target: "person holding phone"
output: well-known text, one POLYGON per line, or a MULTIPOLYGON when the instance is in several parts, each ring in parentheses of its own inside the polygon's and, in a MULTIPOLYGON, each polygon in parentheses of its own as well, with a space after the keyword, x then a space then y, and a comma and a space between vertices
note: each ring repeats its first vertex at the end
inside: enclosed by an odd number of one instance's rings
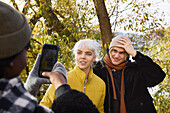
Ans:
MULTIPOLYGON (((53 113, 53 111, 46 107, 39 105, 36 98, 34 97, 25 89, 23 84, 18 76, 19 76, 21 72, 25 67, 27 63, 27 59, 26 52, 29 47, 30 43, 30 37, 32 32, 30 27, 24 15, 12 7, 5 3, 0 1, 0 113, 53 113)), ((63 65, 58 63, 56 65, 55 70, 62 69, 62 71, 49 72, 45 72, 42 74, 50 79, 42 78, 38 78, 38 72, 40 57, 38 56, 36 60, 35 64, 32 70, 29 75, 27 83, 29 90, 33 90, 40 90, 33 88, 38 84, 31 84, 34 79, 39 82, 44 83, 50 82, 54 85, 55 89, 55 93, 58 97, 58 99, 54 101, 54 105, 53 103, 55 113, 65 113, 63 112, 57 112, 62 109, 60 106, 60 100, 69 100, 72 98, 66 98, 72 95, 76 101, 72 101, 72 104, 75 105, 75 102, 79 100, 73 96, 78 95, 82 100, 88 102, 91 112, 92 113, 99 113, 97 109, 86 95, 80 92, 71 89, 67 83, 66 85, 66 79, 65 75, 66 71, 63 65)), ((86 106, 82 108, 84 108, 87 106, 83 103, 78 103, 81 105, 86 106)), ((75 106, 72 106, 70 103, 69 107, 73 107, 76 110, 75 106)), ((68 113, 74 113, 73 110, 68 113)), ((61 104, 65 106, 65 103, 61 104)), ((84 113, 88 113, 86 112, 86 108, 84 113)), ((67 113, 69 112, 64 112, 67 113)))
MULTIPOLYGON (((75 58, 76 64, 75 68, 67 73, 67 81, 71 88, 85 93, 92 101, 96 106, 98 109, 100 113, 104 113, 104 108, 105 90, 105 84, 103 80, 98 77, 93 73, 92 64, 96 59, 97 56, 98 58, 98 51, 97 53, 98 45, 99 45, 95 40, 87 39, 81 39, 83 40, 79 40, 75 45, 73 49, 73 53, 75 54, 75 58)), ((54 95, 55 89, 53 85, 50 85, 45 95, 41 101, 40 104, 46 106, 50 108, 54 99, 57 97, 54 95)))
MULTIPOLYGON (((25 67, 27 63, 27 59, 26 52, 30 45, 31 28, 30 27, 24 15, 22 14, 18 11, 7 4, 3 2, 0 1, 0 112, 3 113, 32 113, 36 113, 37 111, 41 111, 41 113, 52 113, 52 111, 51 110, 39 105, 36 98, 34 97, 25 89, 21 80, 18 76, 25 67)), ((52 83, 55 82, 52 80, 56 80, 54 85, 56 89, 64 84, 66 84, 66 80, 63 75, 62 73, 55 72, 57 73, 50 75, 46 73, 44 75, 49 77, 52 83)))

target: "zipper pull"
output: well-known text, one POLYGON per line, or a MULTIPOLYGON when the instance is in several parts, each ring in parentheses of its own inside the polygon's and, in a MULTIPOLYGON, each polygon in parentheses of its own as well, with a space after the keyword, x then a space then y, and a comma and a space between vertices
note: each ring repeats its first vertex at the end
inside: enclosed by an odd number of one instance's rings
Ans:
POLYGON ((87 77, 84 82, 84 94, 85 92, 87 80, 87 77))

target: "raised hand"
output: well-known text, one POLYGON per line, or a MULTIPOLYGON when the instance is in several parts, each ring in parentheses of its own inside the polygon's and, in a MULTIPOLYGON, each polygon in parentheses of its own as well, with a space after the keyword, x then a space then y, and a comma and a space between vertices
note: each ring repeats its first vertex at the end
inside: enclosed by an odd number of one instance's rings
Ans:
POLYGON ((135 57, 137 53, 133 46, 132 45, 131 41, 127 38, 125 37, 121 37, 121 39, 119 39, 116 41, 122 45, 117 45, 120 47, 124 48, 125 50, 128 54, 133 56, 134 57, 135 57))

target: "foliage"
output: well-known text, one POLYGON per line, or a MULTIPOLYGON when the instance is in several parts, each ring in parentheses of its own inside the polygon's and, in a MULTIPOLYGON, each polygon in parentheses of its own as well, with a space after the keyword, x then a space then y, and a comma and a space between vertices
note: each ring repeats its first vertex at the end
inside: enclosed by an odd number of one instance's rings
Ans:
MULTIPOLYGON (((60 48, 58 61, 64 64, 64 65, 69 72, 74 66, 74 57, 71 50, 76 42, 81 39, 86 38, 96 39, 99 43, 103 45, 100 52, 102 58, 105 52, 107 45, 103 44, 103 41, 107 38, 100 35, 100 25, 97 21, 97 14, 93 3, 98 0, 79 0, 79 2, 75 0, 19 0, 21 1, 10 0, 12 5, 16 8, 26 16, 33 31, 33 34, 31 38, 31 48, 27 51, 28 59, 28 63, 26 68, 20 76, 24 83, 26 79, 30 70, 31 70, 35 60, 38 53, 41 53, 41 49, 42 45, 46 43, 53 44, 58 44, 60 48), (102 36, 104 40, 100 40, 102 36)), ((111 27, 113 34, 118 31, 123 30, 128 31, 139 32, 146 35, 145 36, 141 35, 138 39, 135 35, 132 39, 137 41, 140 40, 144 40, 145 46, 137 47, 143 51, 154 59, 164 70, 168 76, 166 78, 159 86, 159 90, 154 96, 155 99, 154 102, 159 112, 166 112, 168 106, 166 106, 169 102, 164 95, 169 89, 169 64, 170 55, 169 50, 170 44, 169 39, 169 34, 170 28, 166 29, 165 33, 165 37, 158 36, 152 40, 151 36, 154 32, 164 32, 164 30, 162 31, 159 29, 164 29, 164 24, 162 19, 158 17, 158 10, 149 10, 149 8, 152 4, 148 2, 144 1, 130 0, 131 1, 123 0, 101 0, 106 6, 107 12, 109 16, 111 27)), ((38 98, 40 101, 48 86, 46 85, 42 87, 41 91, 38 96, 38 98)))
POLYGON ((139 32, 145 34, 149 31, 152 30, 158 29, 159 28, 163 28, 164 24, 163 19, 164 16, 163 11, 161 15, 158 8, 158 10, 149 8, 152 6, 153 7, 150 1, 148 0, 104 0, 93 0, 94 4, 95 4, 96 12, 98 15, 99 24, 102 37, 102 41, 104 42, 103 46, 109 41, 111 41, 112 40, 107 38, 112 38, 115 36, 114 32, 120 32, 124 31, 133 32, 139 32), (111 27, 113 34, 110 34, 110 27, 111 27), (108 24, 108 19, 109 21, 109 22, 111 25, 108 24), (104 10, 107 9, 107 11, 104 10))
MULTIPOLYGON (((23 0, 21 4, 14 0, 11 0, 11 2, 15 8, 16 8, 24 14, 25 14, 27 18, 32 29, 31 46, 27 53, 28 59, 27 58, 28 63, 26 69, 22 72, 20 76, 23 81, 24 82, 25 82, 30 70, 32 69, 33 65, 38 53, 42 53, 41 52, 42 45, 46 43, 51 44, 58 44, 60 48, 58 61, 64 64, 64 65, 68 71, 72 69, 74 66, 74 57, 71 50, 77 40, 85 38, 90 38, 94 39, 99 40, 100 34, 94 30, 90 22, 92 18, 86 15, 95 15, 94 10, 90 10, 88 1, 84 3, 86 4, 76 4, 76 0, 61 0, 57 1, 53 0, 54 1, 48 0, 31 0, 33 1, 27 0, 23 1, 23 0), (18 9, 22 5, 23 5, 23 9, 18 9), (88 12, 85 10, 89 10, 88 12)), ((42 87, 42 91, 38 96, 40 101, 47 88, 48 87, 44 86, 42 87)))
POLYGON ((164 21, 158 16, 158 12, 157 9, 153 10, 152 11, 150 7, 153 5, 147 0, 143 1, 133 0, 128 0, 130 1, 124 0, 118 0, 114 1, 108 1, 107 4, 109 4, 110 7, 108 7, 109 16, 111 19, 112 29, 115 31, 123 28, 125 31, 128 30, 135 32, 145 32, 149 30, 153 30, 155 28, 163 27, 162 21, 164 21))
POLYGON ((147 38, 147 42, 145 46, 144 53, 148 55, 163 69, 166 74, 166 77, 163 82, 162 82, 157 86, 156 87, 151 89, 152 90, 156 89, 155 90, 157 91, 153 94, 154 101, 154 105, 155 105, 158 112, 159 113, 168 113, 170 112, 169 105, 170 107, 169 92, 170 86, 169 88, 170 81, 169 76, 170 78, 170 48, 170 25, 166 30, 162 29, 158 29, 154 31, 151 32, 149 37, 147 38))
MULTIPOLYGON (((152 57, 163 69, 166 74, 166 77, 164 81, 160 84, 159 85, 159 89, 154 95, 154 102, 156 106, 159 113, 163 112, 165 113, 169 113, 170 111, 169 105, 170 107, 169 93, 170 85, 169 87, 170 81, 170 69, 169 71, 170 67, 170 48, 169 50, 170 46, 170 26, 165 30, 164 37, 160 37, 160 35, 157 40, 158 44, 156 46, 154 43, 152 50, 152 55, 153 53, 152 57)), ((160 32, 163 30, 158 30, 155 32, 160 32)))

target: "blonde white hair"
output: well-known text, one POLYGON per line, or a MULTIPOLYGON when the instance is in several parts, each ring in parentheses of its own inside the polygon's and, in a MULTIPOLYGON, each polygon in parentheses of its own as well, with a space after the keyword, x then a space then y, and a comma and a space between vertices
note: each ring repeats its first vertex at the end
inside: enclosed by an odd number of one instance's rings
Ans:
POLYGON ((75 56, 77 50, 80 49, 89 48, 87 49, 93 50, 96 57, 97 59, 99 55, 98 50, 100 45, 96 40, 92 39, 82 39, 80 40, 74 45, 73 52, 75 56))

